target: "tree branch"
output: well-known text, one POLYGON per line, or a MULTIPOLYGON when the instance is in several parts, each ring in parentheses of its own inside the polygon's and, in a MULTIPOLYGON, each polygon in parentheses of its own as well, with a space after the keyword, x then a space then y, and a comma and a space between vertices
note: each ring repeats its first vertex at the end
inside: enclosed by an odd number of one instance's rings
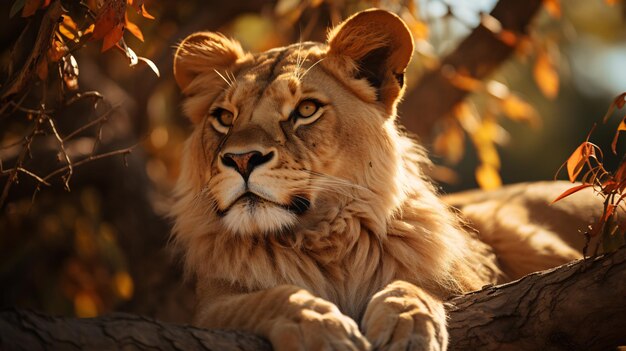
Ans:
MULTIPOLYGON (((466 97, 469 92, 453 85, 444 72, 452 70, 458 71, 462 70, 475 79, 484 79, 509 58, 516 48, 504 42, 500 37, 481 23, 469 36, 462 41, 455 50, 444 58, 438 68, 427 72, 421 77, 414 88, 407 92, 403 103, 400 107, 400 115, 404 126, 409 130, 416 133, 422 138, 427 140, 435 123, 440 119, 450 114, 454 107, 466 97)), ((513 33, 517 36, 524 35, 530 22, 541 6, 543 0, 530 0, 526 1, 510 0, 500 0, 492 11, 490 15, 501 23, 502 29, 513 33)))
MULTIPOLYGON (((626 343, 626 335, 623 328, 626 323, 626 306, 623 302, 626 291, 626 246, 617 251, 597 258, 578 261, 547 271, 535 273, 511 283, 490 287, 452 299, 448 303, 451 350, 481 349, 488 350, 548 349, 561 350, 606 350, 626 343)), ((118 349, 129 346, 141 350, 151 348, 166 350, 190 349, 237 350, 270 350, 269 344, 260 338, 242 332, 209 330, 163 323, 149 318, 119 313, 91 319, 55 318, 32 312, 12 309, 0 311, 0 350, 25 349, 34 350, 46 348, 62 349, 118 349)))

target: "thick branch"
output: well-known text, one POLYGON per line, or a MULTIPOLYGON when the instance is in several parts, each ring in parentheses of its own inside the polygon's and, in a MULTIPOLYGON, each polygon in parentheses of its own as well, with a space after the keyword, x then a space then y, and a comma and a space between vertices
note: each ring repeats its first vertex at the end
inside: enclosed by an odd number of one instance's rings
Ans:
POLYGON ((550 350, 608 350, 620 345, 626 345, 626 305, 623 300, 626 295, 626 246, 616 252, 598 258, 575 262, 547 271, 532 274, 509 284, 488 288, 453 299, 449 302, 451 345, 453 350, 550 350))
POLYGON ((54 318, 34 312, 15 310, 0 311, 0 350, 118 350, 124 349, 141 350, 249 350, 271 350, 269 344, 260 338, 243 332, 212 330, 208 331, 193 327, 163 323, 149 318, 123 313, 116 313, 106 316, 90 319, 54 318))
MULTIPOLYGON (((494 33, 481 24, 466 38, 458 46, 455 50, 444 58, 438 68, 425 73, 414 88, 408 92, 400 109, 403 124, 411 131, 416 133, 421 137, 427 140, 433 127, 438 120, 445 116, 450 114, 454 107, 466 97, 469 92, 453 85, 450 80, 444 75, 444 71, 452 69, 466 71, 472 78, 481 79, 486 77, 507 60, 516 48, 504 42, 494 33)), ((543 0, 500 0, 490 14, 501 23, 503 29, 518 34, 526 33, 528 25, 541 6, 543 0)))
MULTIPOLYGON (((623 301, 626 294, 626 246, 616 252, 594 259, 574 262, 549 271, 532 274, 512 283, 487 288, 450 300, 448 307, 450 317, 451 349, 512 350, 522 349, 605 350, 626 343, 626 334, 623 328, 626 323, 626 306, 623 301)), ((245 350, 269 350, 269 344, 257 337, 240 332, 229 331, 203 330, 194 327, 169 324, 138 316, 119 313, 92 319, 55 318, 36 313, 16 310, 0 311, 0 350, 26 349, 33 350, 46 348, 59 349, 119 349, 130 345, 139 350, 151 348, 166 350, 182 349, 245 350)))

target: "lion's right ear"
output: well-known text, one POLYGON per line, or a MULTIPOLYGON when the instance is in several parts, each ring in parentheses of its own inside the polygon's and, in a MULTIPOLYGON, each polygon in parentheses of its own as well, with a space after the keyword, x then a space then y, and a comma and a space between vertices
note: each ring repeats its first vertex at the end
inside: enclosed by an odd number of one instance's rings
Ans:
POLYGON ((177 48, 174 59, 174 76, 178 85, 185 95, 193 95, 195 90, 191 83, 199 76, 205 73, 217 75, 216 71, 222 74, 234 65, 236 61, 245 55, 241 45, 236 41, 227 38, 221 34, 209 32, 200 32, 191 35, 184 39, 182 43, 177 48))

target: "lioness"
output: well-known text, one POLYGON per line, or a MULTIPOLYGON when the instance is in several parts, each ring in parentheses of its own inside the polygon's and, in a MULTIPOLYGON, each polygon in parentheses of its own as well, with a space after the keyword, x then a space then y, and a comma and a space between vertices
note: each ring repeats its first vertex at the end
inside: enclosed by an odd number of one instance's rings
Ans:
POLYGON ((548 231, 541 229, 541 240, 528 240, 530 233, 510 228, 517 256, 495 234, 501 230, 481 223, 479 208, 472 223, 484 230, 479 239, 438 196, 421 169, 429 163, 421 147, 396 128, 396 106, 404 91, 404 73, 413 53, 413 39, 403 20, 391 13, 375 9, 355 14, 329 33, 327 44, 304 42, 256 54, 246 53, 237 42, 216 33, 196 33, 186 38, 177 49, 174 65, 175 78, 185 96, 184 110, 195 126, 184 151, 173 211, 174 220, 173 241, 183 254, 186 270, 196 281, 198 302, 195 321, 200 327, 245 329, 268 338, 276 350, 356 350, 379 349, 444 350, 447 345, 446 317, 442 302, 444 298, 581 257, 579 253, 548 231), (520 255, 524 265, 515 265, 520 255))

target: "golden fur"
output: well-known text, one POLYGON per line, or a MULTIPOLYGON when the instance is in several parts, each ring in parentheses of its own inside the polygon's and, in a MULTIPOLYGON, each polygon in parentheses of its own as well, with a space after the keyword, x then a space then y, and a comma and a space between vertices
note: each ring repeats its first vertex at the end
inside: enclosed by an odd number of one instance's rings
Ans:
POLYGON ((492 248, 467 231, 455 213, 437 197, 436 191, 421 171, 429 163, 421 147, 397 129, 395 118, 396 105, 403 92, 403 73, 413 50, 412 38, 404 23, 397 16, 381 10, 368 10, 354 16, 329 33, 328 44, 301 43, 256 54, 245 53, 237 42, 215 33, 196 33, 180 44, 175 60, 175 77, 186 97, 183 109, 196 126, 186 144, 172 214, 175 219, 173 242, 184 257, 186 273, 197 282, 198 304, 196 322, 201 326, 247 329, 269 338, 276 349, 354 349, 385 348, 446 349, 447 339, 442 300, 449 296, 503 280, 506 272, 499 270, 492 248), (267 158, 246 177, 224 158, 250 156, 253 150, 267 158), (311 123, 294 117, 293 112, 304 98, 322 102, 319 117, 311 123), (211 113, 218 107, 234 114, 233 125, 226 129, 211 113))

